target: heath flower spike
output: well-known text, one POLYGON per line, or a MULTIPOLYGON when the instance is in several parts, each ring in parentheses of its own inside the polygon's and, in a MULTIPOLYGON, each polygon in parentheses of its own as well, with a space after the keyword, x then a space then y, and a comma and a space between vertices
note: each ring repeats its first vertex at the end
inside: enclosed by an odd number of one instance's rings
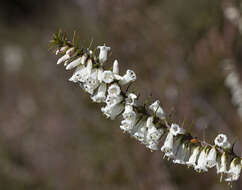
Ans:
MULTIPOLYGON (((60 32, 54 36, 51 42, 52 46, 56 46, 55 53, 62 56, 58 59, 57 64, 63 63, 68 72, 73 69, 74 71, 69 81, 79 84, 83 91, 87 92, 93 102, 102 103, 101 111, 106 117, 112 120, 119 118, 121 119, 120 129, 124 132, 140 142, 147 148, 152 151, 160 149, 167 159, 171 159, 173 163, 185 165, 193 168, 199 172, 207 172, 209 168, 216 166, 218 174, 225 177, 226 182, 230 182, 238 180, 241 170, 242 163, 241 158, 234 153, 230 142, 225 134, 219 134, 214 141, 214 145, 202 141, 188 133, 178 124, 166 120, 166 116, 164 111, 160 104, 159 100, 155 101, 147 107, 143 102, 138 103, 138 97, 134 92, 130 92, 130 86, 137 78, 133 70, 128 69, 124 75, 120 75, 119 64, 118 60, 113 61, 112 69, 105 68, 108 58, 108 54, 111 48, 104 45, 94 49, 78 47, 77 43, 72 42, 66 39, 66 35, 60 32), (164 144, 160 145, 164 137, 164 144), (97 55, 96 49, 100 50, 97 55), (126 87, 122 85, 127 85, 126 87)), ((227 85, 233 83, 238 79, 231 75, 226 81, 227 85)), ((235 94, 242 93, 237 90, 235 94)))

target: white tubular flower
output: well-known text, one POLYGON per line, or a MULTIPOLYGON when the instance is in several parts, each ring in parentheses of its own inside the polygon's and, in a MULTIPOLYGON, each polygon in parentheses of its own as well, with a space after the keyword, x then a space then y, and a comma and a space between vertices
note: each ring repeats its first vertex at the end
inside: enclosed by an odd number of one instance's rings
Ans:
POLYGON ((131 70, 127 70, 125 75, 121 78, 120 79, 119 81, 120 85, 124 85, 130 83, 130 82, 134 82, 136 80, 136 76, 135 72, 131 70))
POLYGON ((201 172, 207 172, 208 170, 206 166, 207 162, 207 157, 206 148, 203 148, 203 149, 200 154, 198 158, 197 164, 194 169, 198 172, 200 173, 201 172))
POLYGON ((216 146, 217 144, 217 146, 222 148, 227 149, 231 148, 231 145, 228 141, 228 139, 226 135, 224 134, 220 134, 215 138, 214 142, 216 146))
POLYGON ((134 131, 133 137, 139 141, 145 144, 146 140, 146 136, 147 132, 146 122, 144 121, 140 121, 140 123, 138 125, 138 129, 137 129, 135 133, 134 131))
POLYGON ((119 67, 118 62, 116 59, 113 64, 113 71, 114 75, 119 75, 119 67))
POLYGON ((70 58, 71 57, 67 54, 64 55, 58 59, 57 64, 60 64, 64 62, 70 58))
POLYGON ((81 63, 83 66, 86 62, 88 55, 86 53, 82 55, 81 58, 81 63))
POLYGON ((172 135, 176 136, 180 134, 184 134, 185 132, 185 130, 178 125, 176 124, 172 124, 170 128, 170 133, 171 131, 172 135))
POLYGON ((207 162, 206 166, 209 168, 211 168, 215 166, 216 166, 217 162, 216 160, 217 156, 217 151, 214 145, 211 150, 210 148, 210 150, 207 157, 207 162))
POLYGON ((134 106, 135 104, 135 100, 136 102, 137 96, 135 94, 131 93, 129 93, 127 98, 125 100, 126 104, 134 106))
POLYGON ((81 64, 81 57, 80 57, 76 59, 70 63, 66 66, 66 70, 70 70, 76 67, 81 64))
POLYGON ((165 120, 165 114, 163 110, 160 105, 160 102, 161 101, 157 100, 149 106, 149 109, 159 118, 163 120, 164 118, 165 120))
POLYGON ((113 75, 112 71, 106 70, 108 71, 104 71, 102 74, 102 81, 108 84, 114 81, 114 73, 113 75))
POLYGON ((136 114, 133 110, 133 107, 129 105, 125 105, 125 110, 122 115, 125 120, 135 121, 136 119, 136 114))
POLYGON ((108 50, 109 52, 111 49, 111 48, 104 45, 105 46, 99 46, 96 48, 100 49, 99 58, 100 63, 103 64, 107 61, 108 50))
POLYGON ((158 146, 159 140, 163 133, 164 133, 163 129, 157 129, 154 124, 153 122, 154 118, 153 117, 149 117, 146 122, 146 126, 147 130, 145 141, 146 147, 152 150, 158 150, 158 146))
POLYGON ((69 80, 70 81, 75 83, 79 81, 80 76, 82 75, 84 70, 85 70, 85 67, 82 65, 81 65, 77 67, 72 76, 69 80))
POLYGON ((220 163, 217 163, 216 167, 217 171, 217 175, 218 174, 222 173, 221 174, 227 173, 227 157, 226 152, 223 152, 222 156, 221 157, 220 163))
POLYGON ((110 85, 108 89, 108 94, 111 96, 116 96, 120 95, 121 91, 121 90, 118 84, 117 83, 113 83, 115 84, 110 85))
POLYGON ((122 103, 123 98, 124 97, 120 95, 116 96, 113 96, 107 95, 106 101, 105 101, 108 106, 113 106, 119 104, 121 101, 122 103))
POLYGON ((173 137, 172 133, 169 132, 165 140, 164 144, 161 148, 161 151, 165 153, 165 156, 169 158, 173 157, 173 137))
POLYGON ((102 103, 100 102, 105 102, 106 98, 106 93, 107 85, 105 83, 101 83, 99 87, 98 86, 98 90, 97 93, 93 96, 90 98, 94 101, 92 102, 102 103))
POLYGON ((239 178, 242 167, 239 161, 239 158, 234 158, 231 163, 230 166, 229 171, 227 173, 227 178, 226 176, 225 181, 230 182, 238 180, 239 178))
POLYGON ((123 111, 124 107, 122 104, 116 104, 118 105, 110 106, 106 105, 106 106, 101 108, 101 110, 107 118, 111 118, 109 119, 113 120, 123 111))
POLYGON ((186 163, 186 164, 189 168, 190 166, 195 167, 197 162, 198 156, 200 152, 200 146, 196 146, 198 147, 193 148, 192 153, 189 159, 186 163))
POLYGON ((182 143, 178 148, 178 150, 174 157, 173 163, 178 164, 186 164, 187 160, 188 162, 190 152, 190 148, 188 147, 187 146, 185 143, 182 143))

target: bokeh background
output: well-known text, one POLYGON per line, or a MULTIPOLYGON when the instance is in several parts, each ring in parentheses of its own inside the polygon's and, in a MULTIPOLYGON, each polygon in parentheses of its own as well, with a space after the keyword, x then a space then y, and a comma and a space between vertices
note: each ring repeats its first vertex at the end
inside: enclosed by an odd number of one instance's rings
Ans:
MULTIPOLYGON (((135 70, 138 77, 136 84, 137 91, 141 93, 141 100, 148 98, 159 99, 171 120, 181 124, 185 119, 185 127, 192 130, 194 135, 203 138, 212 143, 215 136, 221 132, 228 134, 233 143, 236 139, 235 152, 242 156, 242 120, 236 107, 231 102, 231 92, 224 84, 226 76, 223 66, 224 61, 230 61, 235 67, 240 76, 242 76, 242 40, 238 23, 232 22, 236 12, 231 11, 225 16, 225 9, 234 6, 240 15, 240 0, 224 0, 104 0, 43 0, 39 1, 27 0, 2 0, 0 4, 0 190, 110 190, 172 190, 195 189, 220 190, 230 188, 224 183, 220 183, 215 168, 206 174, 198 174, 191 169, 163 160, 161 152, 152 153, 119 130, 119 121, 110 121, 104 118, 100 111, 100 106, 92 103, 86 94, 82 93, 79 88, 66 80, 72 75, 56 64, 57 57, 48 50, 48 42, 54 32, 61 28, 71 34, 73 30, 78 31, 81 43, 87 47, 93 37, 96 45, 105 43, 112 48, 112 55, 109 62, 110 67, 114 59, 118 59, 122 72, 129 68, 135 70)), ((232 190, 242 190, 242 178, 232 186, 232 190)))

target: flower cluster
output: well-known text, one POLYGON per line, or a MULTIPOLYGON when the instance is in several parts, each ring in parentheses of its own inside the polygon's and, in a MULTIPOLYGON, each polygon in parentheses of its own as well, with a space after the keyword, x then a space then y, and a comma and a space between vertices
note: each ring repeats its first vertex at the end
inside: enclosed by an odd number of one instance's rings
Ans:
POLYGON ((242 163, 242 159, 234 153, 226 135, 220 134, 214 139, 214 146, 195 138, 183 128, 177 124, 168 122, 159 101, 157 100, 147 106, 146 104, 141 106, 137 103, 138 97, 135 93, 129 92, 127 86, 136 80, 136 76, 135 72, 131 70, 127 70, 125 74, 121 75, 119 71, 119 64, 116 59, 113 63, 112 69, 108 70, 104 68, 108 58, 108 54, 111 48, 106 46, 98 46, 99 54, 97 55, 89 49, 76 47, 64 38, 59 39, 57 35, 53 40, 58 46, 56 53, 63 55, 58 59, 57 64, 63 64, 67 70, 75 70, 69 81, 79 84, 83 90, 89 93, 92 101, 103 105, 101 110, 106 117, 112 120, 121 117, 121 123, 120 128, 123 132, 128 134, 147 147, 150 151, 156 151, 160 149, 164 154, 165 157, 171 160, 176 164, 186 165, 193 168, 198 172, 207 172, 209 168, 216 167, 217 173, 225 177, 225 181, 231 182, 239 179, 242 163), (164 144, 159 148, 163 138, 164 137, 164 144), (126 91, 122 90, 126 87, 126 91))

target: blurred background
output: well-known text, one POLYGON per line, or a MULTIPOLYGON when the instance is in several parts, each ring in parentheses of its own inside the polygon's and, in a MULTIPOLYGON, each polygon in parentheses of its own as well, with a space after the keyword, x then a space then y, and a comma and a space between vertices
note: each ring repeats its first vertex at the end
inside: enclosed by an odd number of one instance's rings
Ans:
MULTIPOLYGON (((87 94, 81 93, 80 88, 67 81, 71 74, 56 64, 57 57, 48 50, 48 41, 59 28, 70 33, 74 30, 78 31, 82 45, 87 47, 93 37, 96 46, 105 43, 112 48, 112 55, 109 62, 110 67, 114 59, 119 59, 122 74, 129 68, 135 71, 137 75, 136 87, 143 100, 152 94, 152 99, 159 99, 171 120, 181 124, 185 119, 185 128, 191 129, 194 135, 211 143, 218 133, 226 133, 235 144, 235 152, 242 157, 242 112, 239 106, 241 93, 234 98, 233 91, 224 84, 228 74, 226 64, 232 65, 237 77, 242 76, 242 48, 240 8, 240 0, 139 0, 43 0, 39 1, 27 0, 2 0, 0 4, 0 166, 0 190, 103 190, 162 190, 172 190, 195 189, 220 190, 230 188, 224 183, 220 183, 215 168, 204 174, 198 174, 191 169, 163 160, 161 152, 152 153, 127 135, 123 135, 119 127, 119 121, 110 121, 104 118, 100 111, 100 106, 92 103, 87 94)), ((242 178, 232 186, 232 190, 241 190, 242 178)))

